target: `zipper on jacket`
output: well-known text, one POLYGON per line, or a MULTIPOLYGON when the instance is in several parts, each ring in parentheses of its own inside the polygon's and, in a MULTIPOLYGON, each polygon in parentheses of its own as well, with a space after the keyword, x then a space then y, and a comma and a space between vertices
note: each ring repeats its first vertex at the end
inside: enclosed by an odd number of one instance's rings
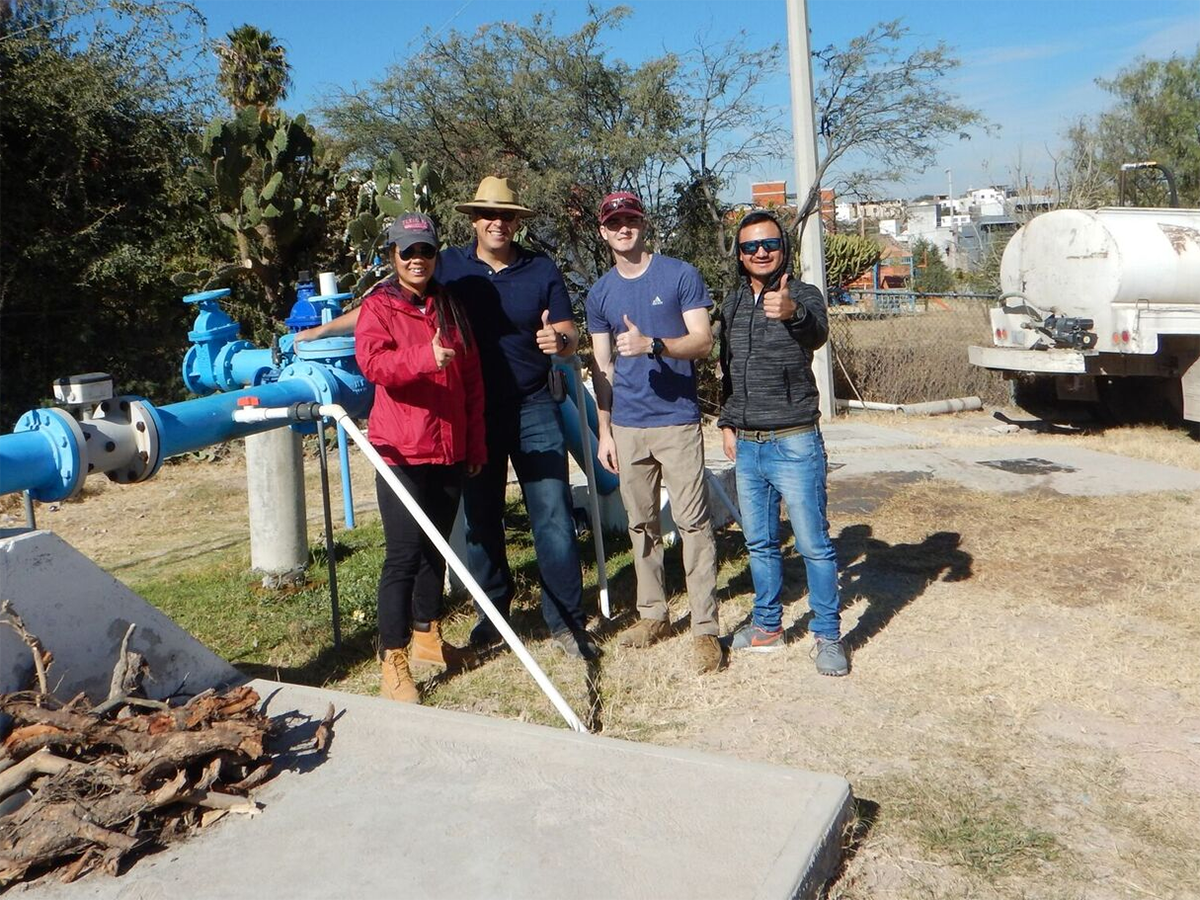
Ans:
MULTIPOLYGON (((754 321, 755 313, 758 307, 758 299, 754 294, 753 289, 747 281, 747 285, 752 301, 751 314, 748 327, 747 345, 743 367, 743 398, 741 414, 742 426, 746 427, 748 420, 748 367, 753 341, 754 321)), ((764 293, 767 288, 764 286, 764 293)))

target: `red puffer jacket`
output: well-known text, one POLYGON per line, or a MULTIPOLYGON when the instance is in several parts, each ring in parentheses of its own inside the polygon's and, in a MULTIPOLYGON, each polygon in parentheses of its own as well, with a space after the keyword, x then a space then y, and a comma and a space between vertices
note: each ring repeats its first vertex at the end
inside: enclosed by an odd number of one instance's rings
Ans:
MULTIPOLYGON (((462 336, 452 327, 439 338, 442 346, 455 351, 455 357, 442 371, 437 369, 431 345, 438 323, 429 297, 421 309, 412 302, 414 295, 392 278, 373 289, 364 299, 355 332, 357 361, 364 375, 376 386, 374 403, 369 419, 369 440, 389 465, 450 464, 465 461, 469 465, 485 464, 484 395, 477 348, 466 349, 462 336)), ((429 293, 445 289, 431 282, 429 293)))

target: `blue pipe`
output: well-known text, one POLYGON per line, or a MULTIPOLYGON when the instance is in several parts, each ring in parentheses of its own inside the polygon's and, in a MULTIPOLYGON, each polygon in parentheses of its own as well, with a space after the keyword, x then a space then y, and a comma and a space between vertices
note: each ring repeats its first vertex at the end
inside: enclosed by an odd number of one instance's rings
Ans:
POLYGON ((245 388, 239 391, 225 392, 155 408, 152 413, 159 431, 160 453, 163 458, 197 450, 214 444, 270 430, 286 423, 278 420, 255 423, 234 423, 232 416, 242 398, 256 398, 260 407, 285 407, 297 402, 317 402, 320 396, 311 383, 298 378, 269 384, 245 388))
POLYGON ((341 482, 343 499, 344 521, 346 529, 353 529, 355 525, 355 519, 353 501, 353 493, 350 469, 347 436, 344 428, 339 420, 337 428, 339 451, 339 462, 341 473, 341 482))
MULTIPOLYGON (((576 379, 576 372, 574 368, 559 360, 555 360, 554 365, 565 375, 567 388, 567 397, 573 405, 576 401, 577 390, 576 379)), ((587 418, 589 427, 594 434, 598 434, 598 415, 594 399, 590 393, 585 390, 585 405, 587 409, 587 418)))
POLYGON ((0 493, 7 493, 36 488, 58 482, 60 467, 58 460, 59 442, 55 434, 45 429, 39 429, 6 435, 0 443, 0 493))
MULTIPOLYGON (((560 366, 569 377, 567 395, 559 405, 563 421, 564 433, 570 452, 580 466, 584 468, 583 446, 581 441, 579 413, 575 403, 574 374, 570 369, 560 366)), ((596 486, 601 495, 611 494, 618 486, 618 477, 602 467, 596 454, 598 439, 593 427, 587 429, 588 451, 592 454, 596 486)), ((585 402, 586 412, 591 419, 597 415, 593 398, 585 391, 585 402)))

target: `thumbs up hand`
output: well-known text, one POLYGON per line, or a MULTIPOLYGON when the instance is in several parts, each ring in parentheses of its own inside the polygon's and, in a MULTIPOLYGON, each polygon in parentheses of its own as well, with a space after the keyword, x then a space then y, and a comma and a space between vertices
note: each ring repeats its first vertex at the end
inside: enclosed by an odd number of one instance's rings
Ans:
POLYGON ((535 336, 537 345, 542 352, 548 355, 556 355, 567 346, 569 341, 565 340, 566 335, 551 326, 549 320, 549 311, 545 310, 542 314, 542 327, 537 331, 535 336))
POLYGON ((629 319, 628 315, 623 315, 623 321, 627 330, 618 335, 616 339, 616 347, 619 355, 627 357, 648 355, 652 344, 652 339, 644 335, 633 322, 629 319))
POLYGON ((431 344, 435 362, 439 371, 444 369, 452 362, 455 357, 455 350, 441 346, 441 332, 439 327, 435 332, 431 344))
POLYGON ((789 274, 784 273, 777 289, 765 292, 762 297, 762 302, 764 314, 768 319, 787 320, 792 318, 796 310, 796 305, 790 296, 788 289, 789 274))

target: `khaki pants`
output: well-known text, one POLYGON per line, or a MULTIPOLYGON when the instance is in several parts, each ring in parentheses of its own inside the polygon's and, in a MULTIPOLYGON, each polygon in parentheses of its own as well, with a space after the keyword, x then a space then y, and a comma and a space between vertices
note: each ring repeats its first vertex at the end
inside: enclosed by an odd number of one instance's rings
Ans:
POLYGON ((641 618, 670 621, 664 586, 660 502, 660 486, 665 482, 682 547, 693 635, 719 635, 716 595, 716 552, 705 482, 703 437, 699 424, 639 428, 612 426, 620 470, 620 492, 628 517, 637 586, 637 606, 641 618))

